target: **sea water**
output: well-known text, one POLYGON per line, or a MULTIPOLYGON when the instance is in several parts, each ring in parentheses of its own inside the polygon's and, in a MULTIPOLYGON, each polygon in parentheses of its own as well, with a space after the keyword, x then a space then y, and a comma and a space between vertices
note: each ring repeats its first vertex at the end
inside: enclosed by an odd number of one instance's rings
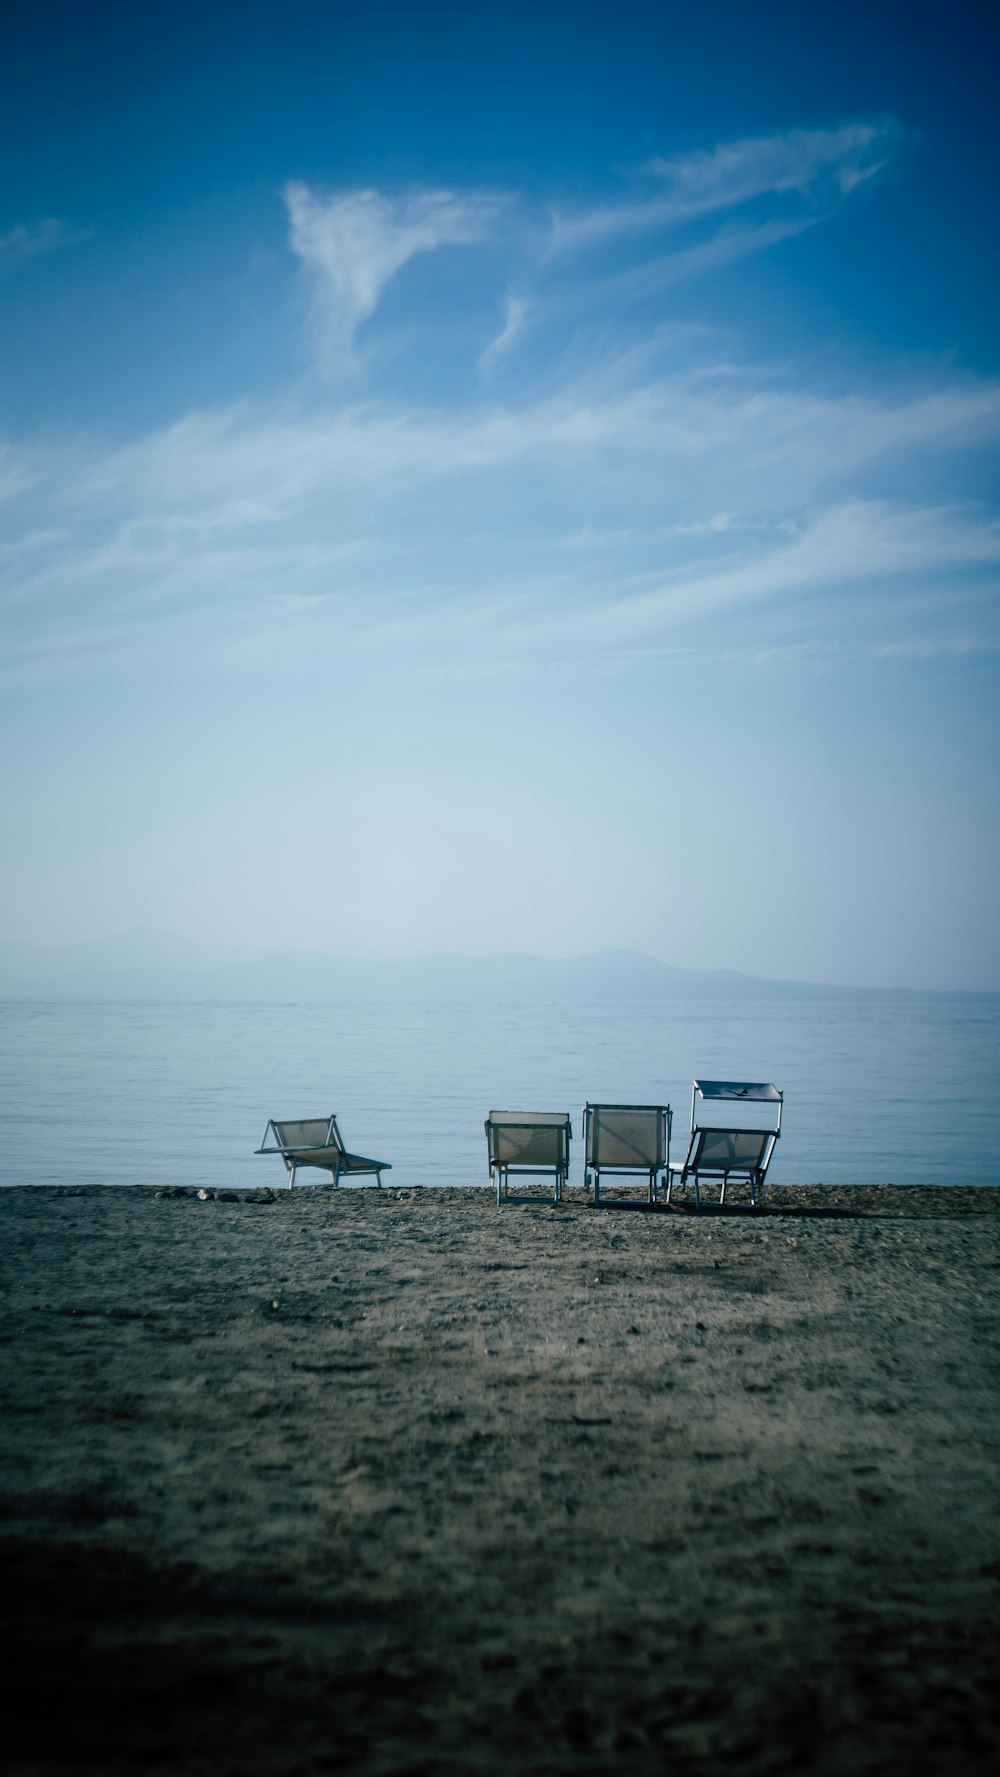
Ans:
MULTIPOLYGON (((672 1103, 674 1158, 684 1152, 693 1077, 774 1081, 785 1093, 783 1132, 770 1173, 771 1182, 1000 1184, 1000 1001, 997 996, 883 995, 722 1003, 625 1001, 584 1004, 219 1004, 6 1001, 0 1005, 0 1177, 4 1184, 84 1183, 247 1187, 285 1184, 281 1159, 255 1157, 268 1118, 337 1114, 347 1147, 393 1165, 384 1182, 400 1187, 487 1184, 484 1120, 491 1108, 566 1110, 573 1118, 572 1183, 581 1181, 580 1108, 584 1101, 672 1103)), ((299 1182, 322 1181, 324 1174, 303 1172, 299 1182)))

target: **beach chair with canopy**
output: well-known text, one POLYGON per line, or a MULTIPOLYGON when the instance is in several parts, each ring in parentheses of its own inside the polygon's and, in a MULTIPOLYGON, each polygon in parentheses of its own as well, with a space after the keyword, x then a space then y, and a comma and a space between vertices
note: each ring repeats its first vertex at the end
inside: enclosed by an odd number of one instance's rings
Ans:
POLYGON ((377 1184, 381 1186, 381 1171, 391 1169, 389 1164, 347 1152, 342 1141, 335 1116, 328 1117, 269 1121, 258 1154, 281 1154, 289 1176, 289 1187, 294 1186, 296 1170, 300 1167, 312 1167, 331 1172, 334 1187, 344 1180, 374 1174, 377 1184))
POLYGON ((495 1180, 498 1207, 507 1196, 509 1176, 552 1176, 554 1203, 560 1202, 562 1186, 568 1181, 571 1118, 565 1113, 491 1110, 485 1124, 490 1178, 495 1180))
POLYGON ((783 1094, 772 1083, 693 1081, 691 1127, 688 1150, 684 1160, 669 1164, 667 1198, 669 1203, 673 1185, 684 1186, 690 1178, 694 1180, 696 1208, 700 1208, 700 1181, 706 1179, 719 1182, 719 1204, 724 1204, 727 1185, 734 1179, 749 1182, 751 1206, 755 1207, 781 1128, 783 1094))
MULTIPOLYGON (((649 1202, 656 1204, 658 1179, 668 1168, 672 1113, 670 1105, 587 1104, 583 1112, 584 1162, 584 1184, 587 1189, 593 1177, 595 1206, 600 1204, 601 1172, 628 1178, 635 1184, 647 1180, 649 1202)), ((622 1204, 629 1199, 617 1199, 622 1204)))

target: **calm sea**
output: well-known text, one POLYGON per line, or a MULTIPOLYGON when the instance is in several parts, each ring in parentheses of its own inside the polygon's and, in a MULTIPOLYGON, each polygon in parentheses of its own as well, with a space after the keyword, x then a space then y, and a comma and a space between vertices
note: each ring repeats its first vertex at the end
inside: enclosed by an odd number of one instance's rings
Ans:
MULTIPOLYGON (((731 1003, 503 1004, 213 1004, 4 1002, 0 1007, 0 1177, 4 1184, 84 1183, 231 1186, 281 1185, 286 1178, 280 1160, 253 1157, 269 1117, 336 1113, 348 1147, 392 1162, 391 1186, 486 1184, 484 1118, 491 1107, 568 1110, 578 1138, 582 1101, 672 1102, 675 1114, 672 1154, 684 1151, 692 1076, 772 1080, 785 1091, 784 1131, 770 1175, 773 1182, 1000 1184, 1000 1003, 996 996, 853 998, 731 1003)), ((571 1182, 580 1182, 582 1149, 575 1141, 571 1182)))

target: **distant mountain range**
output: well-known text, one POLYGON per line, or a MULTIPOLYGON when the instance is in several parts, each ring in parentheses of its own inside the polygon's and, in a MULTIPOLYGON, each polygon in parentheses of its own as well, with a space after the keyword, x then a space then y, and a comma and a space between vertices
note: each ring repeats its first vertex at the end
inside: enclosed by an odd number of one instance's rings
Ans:
POLYGON ((772 980, 730 971, 699 971, 675 967, 633 950, 607 951, 563 960, 511 953, 478 957, 444 954, 397 960, 343 959, 323 953, 291 952, 222 963, 207 952, 149 931, 135 931, 119 938, 82 943, 60 949, 0 943, 0 996, 14 998, 285 1002, 354 1000, 578 1000, 586 1002, 627 998, 703 1000, 837 998, 862 994, 877 996, 891 991, 772 980))

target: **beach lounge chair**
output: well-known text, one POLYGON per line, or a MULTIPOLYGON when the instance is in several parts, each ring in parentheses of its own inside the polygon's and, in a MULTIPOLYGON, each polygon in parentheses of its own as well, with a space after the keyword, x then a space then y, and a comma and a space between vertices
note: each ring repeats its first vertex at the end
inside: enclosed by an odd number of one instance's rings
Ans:
POLYGON ((585 1155, 584 1185, 588 1188, 593 1175, 595 1205, 600 1204, 601 1172, 630 1177, 633 1182, 648 1181, 648 1202, 656 1204, 658 1179, 668 1166, 672 1111, 669 1105, 588 1104, 582 1113, 585 1155))
POLYGON ((258 1154, 281 1154, 289 1176, 289 1187, 294 1186, 296 1169, 307 1166, 329 1171, 335 1186, 344 1180, 375 1173, 377 1185, 381 1185, 381 1171, 391 1169, 389 1164, 349 1153, 345 1150, 335 1116, 293 1120, 269 1120, 258 1154))
POLYGON ((553 1202, 559 1203, 563 1184, 568 1180, 571 1121, 568 1114, 492 1110, 485 1123, 488 1147, 489 1175, 495 1180, 498 1207, 507 1195, 509 1175, 553 1175, 553 1202))
POLYGON ((724 1204, 727 1185, 733 1178, 749 1182, 751 1205, 755 1208, 776 1143, 780 1135, 783 1095, 773 1084, 709 1081, 693 1082, 690 1141, 685 1160, 669 1164, 667 1202, 674 1184, 684 1186, 690 1178, 694 1181, 696 1207, 700 1208, 700 1180, 707 1179, 718 1181, 720 1187, 719 1204, 724 1204))

